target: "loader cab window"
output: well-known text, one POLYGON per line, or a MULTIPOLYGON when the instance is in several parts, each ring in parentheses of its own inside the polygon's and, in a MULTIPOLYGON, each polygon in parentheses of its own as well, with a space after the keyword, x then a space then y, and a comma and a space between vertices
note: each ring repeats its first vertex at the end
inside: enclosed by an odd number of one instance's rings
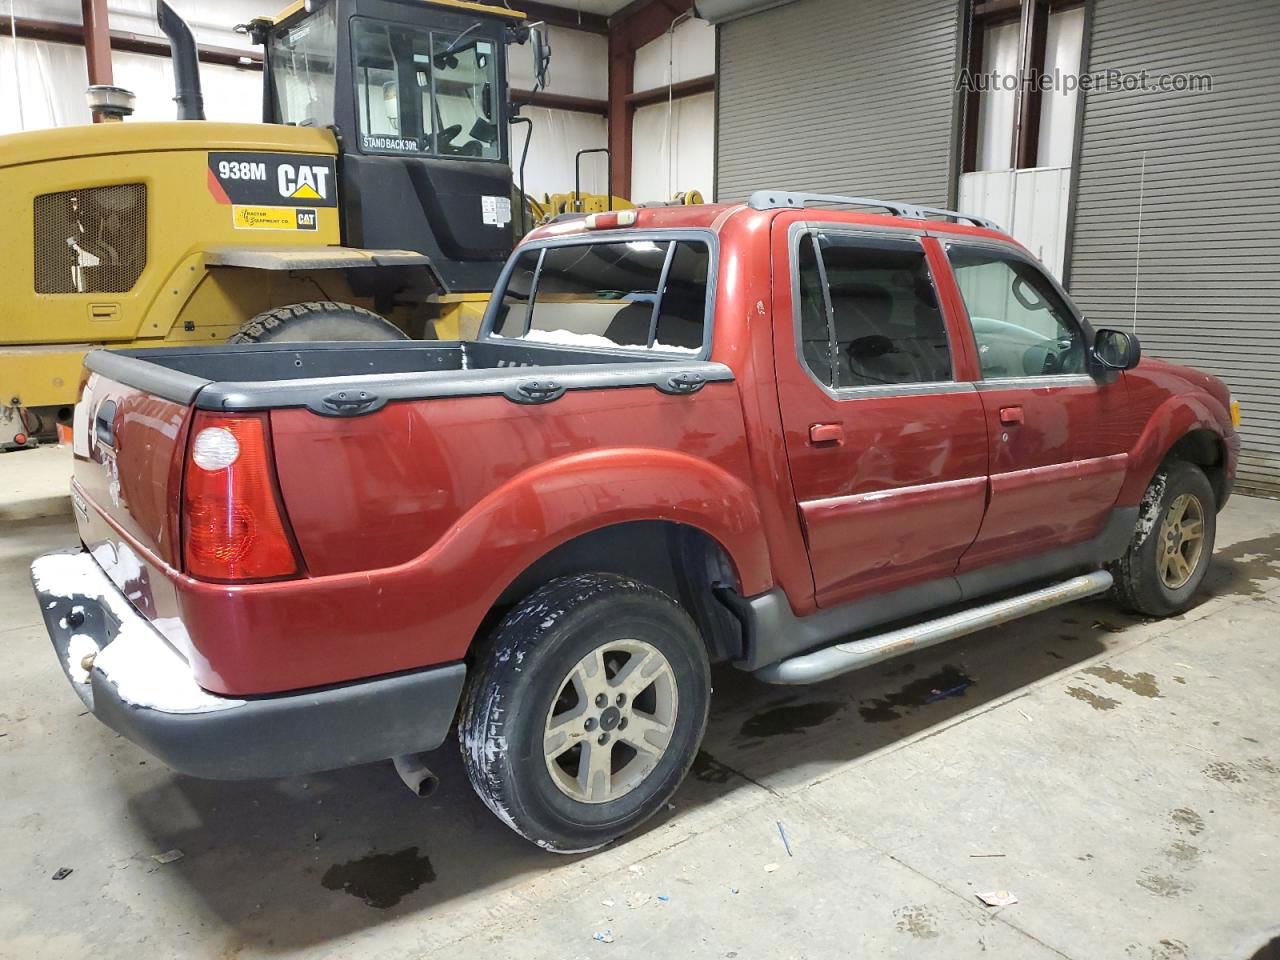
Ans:
POLYGON ((353 67, 361 151, 367 153, 503 159, 499 122, 496 44, 479 33, 478 24, 461 32, 434 31, 358 18, 352 21, 353 67))
POLYGON ((327 4, 294 25, 272 33, 268 51, 275 104, 273 122, 290 125, 324 127, 334 123, 335 67, 337 43, 336 4, 327 4))

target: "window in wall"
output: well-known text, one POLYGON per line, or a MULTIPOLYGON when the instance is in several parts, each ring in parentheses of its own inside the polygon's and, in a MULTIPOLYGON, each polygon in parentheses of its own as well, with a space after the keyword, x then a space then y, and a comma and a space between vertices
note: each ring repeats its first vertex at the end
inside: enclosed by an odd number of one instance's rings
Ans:
POLYGON ((701 352, 705 336, 710 251, 705 243, 692 241, 632 240, 554 246, 523 252, 503 293, 502 314, 494 328, 497 335, 538 342, 609 348, 649 349, 690 353, 701 352))
POLYGON ((1086 369, 1083 333, 1069 307, 1040 269, 1021 258, 982 248, 949 244, 947 252, 968 313, 984 378, 1028 377, 1083 373, 1086 369))
POLYGON ((1080 72, 1085 10, 1080 0, 1025 0, 1013 7, 974 1, 966 66, 965 117, 962 168, 964 172, 1070 165, 1074 144, 1076 104, 1076 91, 1058 83, 1041 90, 1040 79, 1076 75, 1080 72))
POLYGON ((842 388, 948 381, 952 377, 951 357, 945 327, 923 249, 913 240, 885 240, 822 234, 802 239, 799 262, 801 348, 804 360, 816 377, 826 385, 842 388))

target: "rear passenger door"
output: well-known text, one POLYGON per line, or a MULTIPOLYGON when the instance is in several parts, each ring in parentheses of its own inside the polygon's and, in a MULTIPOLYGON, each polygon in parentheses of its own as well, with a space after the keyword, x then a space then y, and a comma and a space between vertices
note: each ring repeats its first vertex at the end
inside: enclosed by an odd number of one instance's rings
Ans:
POLYGON ((1116 500, 1126 467, 1126 398, 1124 380, 1113 373, 1092 371, 1087 359, 1088 331, 1064 294, 1032 259, 1008 245, 948 242, 945 248, 976 350, 980 377, 978 385, 990 438, 990 502, 978 538, 961 562, 959 573, 1001 563, 1010 563, 1089 539, 1099 533, 1116 500))
POLYGON ((791 475, 808 546, 818 606, 831 607, 863 596, 950 575, 978 531, 985 505, 987 439, 981 404, 973 384, 955 381, 953 332, 947 329, 925 244, 933 245, 935 259, 941 256, 935 242, 904 231, 880 231, 794 224, 788 232, 793 279, 789 304, 779 303, 774 315, 792 317, 792 324, 777 331, 776 370, 791 475))

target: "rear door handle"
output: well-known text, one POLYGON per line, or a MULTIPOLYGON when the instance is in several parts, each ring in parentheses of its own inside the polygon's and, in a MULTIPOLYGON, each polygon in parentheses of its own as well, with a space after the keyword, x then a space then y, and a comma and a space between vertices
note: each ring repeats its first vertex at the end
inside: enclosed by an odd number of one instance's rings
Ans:
POLYGON ((843 425, 836 423, 818 423, 810 426, 809 433, 810 442, 814 444, 827 443, 833 443, 838 444, 843 442, 844 436, 843 425))
POLYGON ((1005 425, 1019 425, 1024 423, 1024 411, 1022 406, 1010 406, 1000 408, 1000 422, 1005 425))

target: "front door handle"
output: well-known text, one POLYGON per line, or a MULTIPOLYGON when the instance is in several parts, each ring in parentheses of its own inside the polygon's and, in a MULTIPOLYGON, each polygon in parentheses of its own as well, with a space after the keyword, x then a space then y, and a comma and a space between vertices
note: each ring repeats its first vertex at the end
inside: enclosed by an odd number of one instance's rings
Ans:
POLYGON ((1009 406, 1000 408, 1000 422, 1005 425, 1019 425, 1024 423, 1024 411, 1022 406, 1009 406))
POLYGON ((810 426, 809 433, 810 442, 814 444, 821 444, 830 443, 839 444, 843 442, 844 436, 843 425, 836 423, 818 423, 810 426))

